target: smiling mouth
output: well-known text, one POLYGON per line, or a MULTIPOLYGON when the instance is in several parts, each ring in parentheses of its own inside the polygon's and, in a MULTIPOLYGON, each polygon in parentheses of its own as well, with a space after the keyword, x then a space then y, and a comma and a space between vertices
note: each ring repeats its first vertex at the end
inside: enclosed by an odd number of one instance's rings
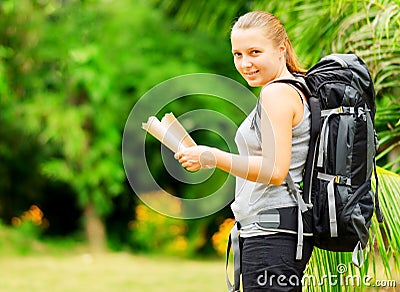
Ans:
POLYGON ((244 72, 244 75, 248 77, 252 77, 253 76, 259 72, 259 70, 255 70, 255 71, 248 72, 244 72))

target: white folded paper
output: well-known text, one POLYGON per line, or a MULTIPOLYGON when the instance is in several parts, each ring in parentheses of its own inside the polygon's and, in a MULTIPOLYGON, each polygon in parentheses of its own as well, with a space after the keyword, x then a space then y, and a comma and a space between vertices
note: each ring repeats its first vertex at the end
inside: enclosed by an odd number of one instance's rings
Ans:
POLYGON ((153 136, 157 139, 163 144, 175 153, 182 149, 189 147, 196 146, 196 144, 184 128, 175 117, 172 113, 168 113, 160 121, 154 116, 149 117, 147 122, 142 124, 142 128, 153 136))

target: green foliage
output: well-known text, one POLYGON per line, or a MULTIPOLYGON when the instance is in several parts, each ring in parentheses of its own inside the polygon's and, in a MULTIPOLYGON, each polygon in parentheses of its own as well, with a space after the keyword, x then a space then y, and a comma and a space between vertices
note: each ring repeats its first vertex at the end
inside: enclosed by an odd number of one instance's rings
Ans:
POLYGON ((35 251, 36 249, 40 249, 41 244, 39 239, 48 226, 48 222, 40 208, 33 204, 29 209, 25 211, 17 217, 12 217, 12 227, 7 227, 0 222, 0 251, 7 253, 28 254, 35 251))
POLYGON ((131 233, 131 241, 134 249, 144 252, 161 253, 172 255, 179 255, 181 256, 188 255, 188 242, 186 237, 187 231, 187 225, 183 220, 179 219, 170 218, 154 211, 143 204, 139 204, 135 210, 136 216, 136 220, 130 223, 131 233))
MULTIPOLYGON (((5 159, 4 170, 0 165, 0 171, 5 174, 0 181, 1 204, 6 210, 0 210, 0 215, 8 220, 18 211, 11 207, 10 201, 22 208, 16 198, 11 199, 11 195, 18 194, 22 201, 28 198, 32 202, 38 200, 41 189, 50 180, 61 182, 72 189, 81 208, 94 204, 97 212, 104 217, 112 215, 116 196, 133 194, 128 189, 121 159, 121 139, 126 119, 132 106, 151 88, 166 79, 184 74, 199 72, 215 72, 227 75, 235 75, 227 41, 220 41, 202 32, 186 32, 179 23, 167 18, 146 1, 57 1, 4 1, 0 3, 0 48, 0 101, 5 113, 0 116, 2 123, 0 145, 1 155, 5 159), (16 178, 22 174, 26 179, 19 184, 16 178), (11 168, 15 170, 15 177, 8 173, 11 168), (31 171, 34 175, 24 174, 31 171), (21 190, 16 192, 18 186, 21 190)), ((190 197, 193 192, 185 192, 185 186, 176 186, 166 179, 161 159, 155 155, 149 158, 149 166, 153 171, 156 180, 164 183, 166 188, 180 188, 180 193, 190 197)), ((195 108, 193 100, 170 105, 170 109, 179 114, 195 108)), ((231 110, 218 101, 198 97, 196 103, 199 108, 211 103, 229 114, 231 110)), ((202 140, 205 144, 218 145, 221 141, 203 134, 202 140)), ((212 184, 218 185, 227 176, 220 173, 214 177, 212 184)), ((159 143, 149 143, 149 152, 159 153, 159 143)), ((208 186, 204 184, 201 188, 207 193, 208 186)), ((57 192, 43 195, 57 196, 57 192)), ((194 223, 191 230, 197 230, 194 223)))
POLYGON ((11 254, 26 255, 36 251, 40 247, 40 243, 36 237, 31 235, 35 232, 23 230, 24 229, 28 229, 33 224, 29 223, 19 229, 15 228, 11 228, 5 225, 0 225, 0 253, 4 255, 5 254, 11 254))
POLYGON ((249 8, 250 5, 245 2, 247 1, 225 1, 211 2, 206 0, 188 1, 164 0, 153 0, 155 6, 178 18, 181 23, 185 26, 187 30, 193 30, 197 28, 213 33, 228 36, 232 22, 238 15, 238 11, 244 11, 249 8))
POLYGON ((379 153, 377 156, 378 161, 384 168, 400 174, 400 157, 399 153, 400 147, 400 118, 398 113, 400 112, 400 99, 394 96, 388 94, 379 102, 376 115, 375 123, 379 140, 379 153))
POLYGON ((205 71, 207 66, 226 71, 226 57, 213 57, 218 50, 204 34, 187 35, 144 1, 116 1, 112 2, 94 1, 89 2, 71 1, 61 5, 59 1, 36 2, 28 1, 12 2, 3 2, 3 17, 0 25, 11 28, 3 33, 4 52, 8 52, 5 63, 11 89, 17 101, 12 104, 14 120, 18 114, 28 135, 36 136, 47 155, 41 166, 42 173, 51 178, 69 183, 77 194, 81 207, 93 201, 99 214, 108 214, 112 209, 111 198, 120 194, 125 180, 120 153, 122 130, 130 108, 149 88, 169 78, 182 74, 205 71), (198 43, 205 44, 199 48, 198 43))

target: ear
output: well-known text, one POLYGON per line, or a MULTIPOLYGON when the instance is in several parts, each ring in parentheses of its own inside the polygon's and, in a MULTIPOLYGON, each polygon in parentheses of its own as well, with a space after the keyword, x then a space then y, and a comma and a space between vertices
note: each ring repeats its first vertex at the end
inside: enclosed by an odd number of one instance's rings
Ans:
POLYGON ((287 44, 283 43, 279 46, 279 50, 284 56, 286 53, 286 45, 287 44))

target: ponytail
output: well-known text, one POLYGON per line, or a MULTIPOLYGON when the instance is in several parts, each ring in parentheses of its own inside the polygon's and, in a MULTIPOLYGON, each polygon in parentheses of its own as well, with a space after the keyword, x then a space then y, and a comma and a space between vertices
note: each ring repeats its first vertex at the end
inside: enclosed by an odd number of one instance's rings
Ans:
POLYGON ((286 66, 290 73, 298 73, 302 74, 306 73, 306 69, 302 68, 295 53, 289 38, 286 38, 285 44, 286 50, 286 66))

